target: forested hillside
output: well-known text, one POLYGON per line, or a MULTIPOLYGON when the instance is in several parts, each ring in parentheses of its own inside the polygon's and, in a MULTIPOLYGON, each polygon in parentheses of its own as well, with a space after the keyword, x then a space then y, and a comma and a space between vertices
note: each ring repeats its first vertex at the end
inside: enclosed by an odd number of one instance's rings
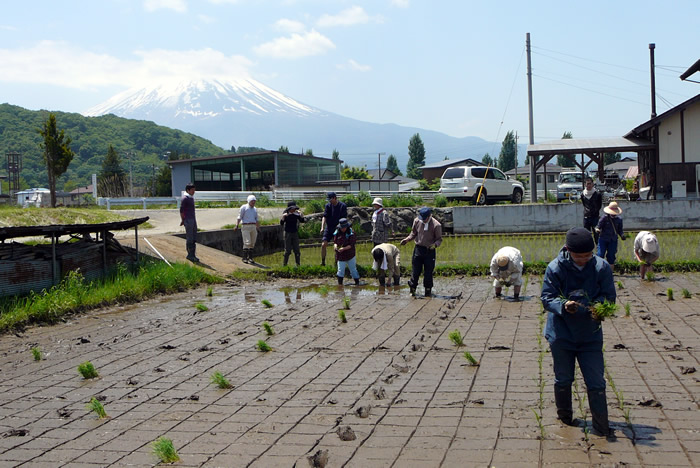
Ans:
MULTIPOLYGON (((126 119, 110 115, 95 117, 84 117, 78 113, 53 112, 56 117, 58 128, 62 130, 72 139, 71 148, 76 154, 65 174, 58 180, 57 189, 69 191, 77 187, 91 184, 91 174, 99 174, 110 143, 119 154, 123 169, 129 174, 129 161, 125 153, 132 153, 133 182, 135 187, 144 187, 154 172, 158 173, 165 164, 167 152, 194 157, 212 156, 227 153, 223 149, 198 136, 158 125, 148 121, 126 119)), ((6 152, 18 152, 22 154, 23 168, 21 172, 22 188, 47 186, 47 178, 40 145, 42 139, 38 131, 50 113, 46 110, 34 111, 7 104, 0 104, 0 175, 6 175, 6 152)))

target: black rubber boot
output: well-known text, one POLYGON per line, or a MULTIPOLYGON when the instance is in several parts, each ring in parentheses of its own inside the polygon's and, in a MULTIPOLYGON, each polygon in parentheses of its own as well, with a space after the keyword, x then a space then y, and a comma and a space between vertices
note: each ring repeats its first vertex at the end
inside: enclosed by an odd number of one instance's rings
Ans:
POLYGON ((355 285, 359 285, 360 284, 360 280, 359 278, 355 278, 354 281, 355 285))
POLYGON ((432 292, 431 288, 426 288, 425 291, 425 297, 432 297, 432 292))
POLYGON ((300 258, 301 258, 300 254, 295 254, 295 258, 296 266, 299 267, 300 265, 300 258))
POLYGON ((284 255, 283 262, 283 266, 287 267, 286 266, 288 265, 288 262, 290 254, 286 253, 284 255))
POLYGON ((339 285, 342 285, 343 284, 343 280, 344 278, 340 276, 337 276, 337 280, 339 285))
POLYGON ((249 264, 253 264, 255 263, 253 259, 253 249, 249 249, 248 252, 248 262, 249 264))
POLYGON ((555 384, 554 389, 555 400, 557 411, 557 418, 563 423, 570 426, 574 425, 572 405, 572 391, 570 386, 566 387, 556 386, 555 384))
POLYGON ((614 437, 614 433, 610 430, 608 415, 607 400, 605 390, 588 390, 588 396, 591 413, 593 432, 597 435, 608 437, 614 437))
POLYGON ((385 277, 381 277, 378 279, 380 287, 385 287, 386 285, 386 281, 385 277))
POLYGON ((400 275, 395 275, 394 277, 393 275, 394 286, 398 286, 400 282, 400 275))
POLYGON ((247 264, 248 262, 248 249, 243 249, 242 261, 247 264))
POLYGON ((416 285, 413 284, 411 280, 409 280, 408 283, 410 290, 410 294, 413 296, 415 296, 416 290, 416 285))

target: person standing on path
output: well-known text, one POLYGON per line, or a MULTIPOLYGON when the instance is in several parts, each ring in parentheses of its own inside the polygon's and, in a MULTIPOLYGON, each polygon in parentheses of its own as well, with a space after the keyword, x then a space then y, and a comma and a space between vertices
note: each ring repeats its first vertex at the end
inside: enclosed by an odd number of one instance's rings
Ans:
POLYGON ((337 276, 338 284, 342 286, 346 267, 349 268, 352 277, 356 285, 359 285, 359 274, 356 265, 356 248, 355 250, 356 237, 351 227, 350 223, 346 218, 342 218, 339 222, 337 228, 334 232, 334 247, 337 264, 337 276))
POLYGON ((185 188, 185 193, 181 199, 180 210, 181 221, 180 226, 184 226, 186 234, 186 241, 187 259, 193 263, 201 261, 195 256, 197 235, 197 224, 195 214, 195 209, 194 196, 196 189, 195 185, 192 183, 188 183, 185 188))
POLYGON ((305 222, 303 215, 296 205, 294 201, 290 201, 281 218, 280 224, 284 226, 284 235, 285 249, 283 266, 287 266, 290 254, 294 251, 296 266, 300 266, 300 257, 299 236, 298 232, 299 224, 305 222))
POLYGON ((339 223, 341 218, 347 218, 347 207, 345 203, 339 201, 335 192, 329 192, 327 195, 328 202, 325 206, 324 214, 322 218, 321 225, 322 242, 321 249, 321 265, 325 267, 326 251, 328 242, 334 239, 334 232, 339 223))
POLYGON ((523 262, 521 253, 517 248, 506 246, 498 250, 491 259, 490 268, 491 275, 494 279, 493 285, 495 289, 495 296, 500 299, 503 286, 513 286, 514 300, 518 301, 522 283, 523 262))
POLYGON ((541 302, 548 313, 545 336, 550 346, 554 372, 554 393, 558 418, 566 425, 579 425, 573 418, 572 399, 572 385, 575 375, 575 364, 577 360, 586 385, 594 432, 603 436, 615 436, 609 426, 604 374, 603 333, 601 324, 590 307, 595 303, 616 302, 616 293, 611 266, 593 253, 595 246, 591 233, 586 228, 571 228, 567 233, 565 245, 554 260, 549 263, 545 273, 541 294, 541 302))
POLYGON ((378 280, 380 286, 392 286, 392 278, 394 286, 398 286, 400 281, 400 249, 391 243, 383 243, 377 245, 372 249, 371 253, 374 260, 372 268, 377 271, 378 280))
POLYGON ((375 247, 380 244, 387 243, 389 240, 390 231, 392 230, 392 224, 390 216, 383 206, 383 200, 380 198, 375 198, 372 203, 375 210, 372 216, 372 231, 371 238, 375 247))
POLYGON ((260 225, 258 214, 255 207, 256 201, 256 197, 252 194, 247 197, 247 203, 241 206, 235 229, 237 230, 240 226, 243 242, 243 262, 249 264, 254 263, 253 256, 253 250, 255 246, 260 225))
POLYGON ((585 182, 585 188, 581 195, 581 199, 584 210, 584 216, 583 227, 592 232, 594 236, 596 244, 598 243, 598 234, 595 230, 599 220, 600 212, 603 203, 602 194, 595 188, 592 177, 586 177, 585 182))
POLYGON ((618 236, 623 240, 627 239, 623 230, 623 222, 620 216, 622 211, 617 202, 613 201, 607 206, 603 210, 605 214, 599 221, 595 229, 599 234, 597 255, 607 260, 613 270, 616 259, 616 254, 618 247, 618 236))
POLYGON ((415 245, 412 258, 412 273, 411 278, 408 282, 411 294, 415 295, 416 290, 421 273, 425 270, 423 283, 425 290, 425 296, 429 298, 432 294, 433 280, 433 273, 436 262, 436 253, 435 249, 440 246, 442 239, 442 230, 441 225, 432 215, 431 208, 424 207, 419 210, 418 215, 414 220, 410 234, 400 242, 402 246, 410 241, 415 239, 415 245))
POLYGON ((634 253, 636 258, 640 264, 640 270, 641 280, 645 279, 647 274, 649 273, 653 274, 653 263, 659 258, 660 254, 659 244, 657 238, 653 233, 646 231, 640 231, 634 241, 634 253))

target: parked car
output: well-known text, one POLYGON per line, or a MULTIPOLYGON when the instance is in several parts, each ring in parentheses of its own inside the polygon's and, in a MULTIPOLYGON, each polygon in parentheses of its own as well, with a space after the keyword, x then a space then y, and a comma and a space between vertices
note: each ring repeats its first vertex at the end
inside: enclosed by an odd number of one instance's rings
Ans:
POLYGON ((499 201, 510 201, 514 203, 522 203, 524 191, 523 185, 518 181, 510 178, 497 168, 482 166, 457 166, 447 168, 441 177, 440 192, 449 200, 459 199, 470 200, 477 205, 489 204, 499 201))
POLYGON ((564 171, 559 174, 557 186, 557 201, 560 202, 568 199, 573 196, 579 196, 583 189, 585 177, 589 177, 588 173, 583 173, 580 171, 564 171))

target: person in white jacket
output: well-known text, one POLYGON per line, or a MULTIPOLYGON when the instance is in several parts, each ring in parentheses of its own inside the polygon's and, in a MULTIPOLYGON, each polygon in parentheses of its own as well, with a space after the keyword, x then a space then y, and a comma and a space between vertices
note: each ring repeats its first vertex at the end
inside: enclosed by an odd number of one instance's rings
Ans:
POLYGON ((495 295, 497 298, 501 296, 503 286, 513 286, 514 299, 518 301, 522 283, 523 262, 521 254, 519 250, 513 247, 505 246, 497 251, 492 258, 490 265, 491 275, 494 279, 493 285, 495 289, 495 295))

